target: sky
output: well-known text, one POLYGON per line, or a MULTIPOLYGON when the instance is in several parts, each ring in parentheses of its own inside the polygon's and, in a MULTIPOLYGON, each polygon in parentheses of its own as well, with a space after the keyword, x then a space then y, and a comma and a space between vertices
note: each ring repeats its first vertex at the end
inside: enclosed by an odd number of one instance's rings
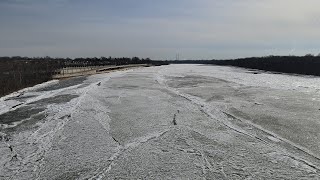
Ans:
POLYGON ((314 0, 89 0, 0 0, 0 56, 20 56, 83 57, 98 57, 102 56, 123 57, 148 57, 154 59, 175 59, 177 54, 183 59, 224 59, 256 56, 279 55, 303 55, 310 53, 316 55, 320 53, 320 0, 314 0))

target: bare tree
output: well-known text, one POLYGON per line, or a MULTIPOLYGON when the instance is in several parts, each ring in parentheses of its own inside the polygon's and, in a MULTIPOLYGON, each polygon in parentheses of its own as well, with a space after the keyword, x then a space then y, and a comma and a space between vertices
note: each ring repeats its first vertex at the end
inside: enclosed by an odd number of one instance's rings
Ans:
POLYGON ((304 56, 306 57, 314 57, 314 55, 310 53, 309 53, 304 56))

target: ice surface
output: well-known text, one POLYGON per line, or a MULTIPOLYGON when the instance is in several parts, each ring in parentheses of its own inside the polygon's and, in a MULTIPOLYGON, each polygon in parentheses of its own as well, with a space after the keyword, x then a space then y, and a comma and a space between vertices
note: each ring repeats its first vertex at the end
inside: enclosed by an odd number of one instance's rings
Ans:
POLYGON ((246 69, 227 67, 196 65, 168 65, 170 66, 153 67, 88 76, 84 79, 69 79, 67 83, 55 84, 54 89, 44 85, 37 90, 25 90, 21 97, 5 101, 9 97, 3 98, 0 102, 2 115, 6 114, 6 118, 15 118, 14 112, 19 112, 19 108, 42 107, 44 116, 35 120, 31 118, 23 117, 21 122, 28 122, 28 128, 11 129, 7 126, 0 129, 0 154, 0 179, 207 179, 320 179, 319 141, 319 110, 320 106, 319 95, 320 84, 318 77, 285 75, 261 72, 257 74, 249 73, 246 69))

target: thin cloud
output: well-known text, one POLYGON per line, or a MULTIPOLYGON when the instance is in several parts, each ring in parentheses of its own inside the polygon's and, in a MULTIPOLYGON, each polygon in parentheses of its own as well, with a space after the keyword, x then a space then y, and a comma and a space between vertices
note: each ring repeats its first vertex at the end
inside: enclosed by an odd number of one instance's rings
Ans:
POLYGON ((178 50, 186 58, 224 58, 276 54, 288 55, 290 53, 301 55, 308 53, 318 53, 320 35, 318 31, 320 24, 320 13, 317 9, 320 5, 320 1, 312 0, 301 1, 297 0, 227 0, 223 1, 213 0, 182 0, 172 1, 166 0, 160 1, 150 0, 128 1, 123 0, 115 1, 104 1, 100 0, 86 1, 81 0, 77 1, 60 0, 48 1, 33 0, 29 1, 16 0, 10 1, 0 1, 0 22, 3 26, 0 30, 0 53, 4 55, 24 55, 39 56, 43 55, 62 56, 146 56, 161 59, 171 58, 178 50), (295 46, 291 45, 294 40, 295 46))

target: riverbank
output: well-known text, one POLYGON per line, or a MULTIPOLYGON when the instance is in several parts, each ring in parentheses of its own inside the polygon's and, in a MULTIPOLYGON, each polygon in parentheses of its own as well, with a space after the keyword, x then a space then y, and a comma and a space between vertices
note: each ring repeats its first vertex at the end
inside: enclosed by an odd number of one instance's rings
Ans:
POLYGON ((54 75, 53 74, 53 79, 61 79, 65 78, 76 77, 80 76, 97 74, 102 73, 108 73, 117 70, 124 70, 132 68, 143 67, 148 67, 152 65, 148 64, 133 64, 131 65, 112 66, 103 66, 85 67, 86 68, 80 67, 71 67, 65 68, 58 70, 58 74, 54 75))
MULTIPOLYGON (((9 91, 8 89, 7 91, 3 90, 4 91, 0 93, 0 98, 5 99, 11 97, 18 96, 24 92, 24 91, 28 90, 33 87, 36 87, 41 84, 48 82, 55 81, 61 79, 76 77, 85 76, 104 73, 109 73, 114 71, 131 69, 134 68, 145 67, 154 66, 151 64, 133 64, 129 65, 109 66, 104 66, 72 67, 62 68, 58 70, 51 76, 39 81, 27 84, 23 86, 14 88, 9 91)), ((8 80, 3 80, 6 81, 8 85, 9 84, 15 83, 13 82, 8 82, 8 80)), ((6 78, 0 76, 2 78, 6 78)))

